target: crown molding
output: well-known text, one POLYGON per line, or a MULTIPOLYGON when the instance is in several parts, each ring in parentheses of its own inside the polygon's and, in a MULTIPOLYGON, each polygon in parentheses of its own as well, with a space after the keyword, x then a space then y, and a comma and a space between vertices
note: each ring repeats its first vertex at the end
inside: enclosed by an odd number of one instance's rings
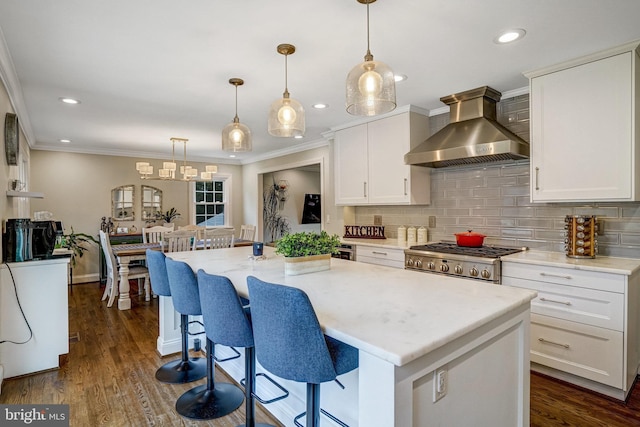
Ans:
POLYGON ((35 144, 35 139, 25 104, 22 89, 3 33, 0 27, 0 79, 4 85, 15 113, 18 117, 19 125, 30 148, 35 144))

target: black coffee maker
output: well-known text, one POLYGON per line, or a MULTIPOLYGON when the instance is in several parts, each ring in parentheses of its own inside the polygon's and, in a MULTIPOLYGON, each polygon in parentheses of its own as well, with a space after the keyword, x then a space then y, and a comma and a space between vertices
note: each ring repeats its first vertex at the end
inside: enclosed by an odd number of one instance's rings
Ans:
POLYGON ((41 259, 50 257, 53 253, 55 246, 57 234, 57 226, 55 221, 32 221, 32 243, 31 247, 33 259, 41 259))
POLYGON ((28 261, 33 259, 32 244, 32 226, 30 218, 17 218, 15 219, 7 219, 6 224, 6 230, 3 236, 3 262, 19 262, 28 261))

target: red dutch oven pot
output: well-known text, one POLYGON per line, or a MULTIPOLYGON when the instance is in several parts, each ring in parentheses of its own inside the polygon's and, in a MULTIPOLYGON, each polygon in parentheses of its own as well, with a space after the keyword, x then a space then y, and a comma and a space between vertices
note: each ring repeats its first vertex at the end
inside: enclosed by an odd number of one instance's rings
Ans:
POLYGON ((472 230, 468 230, 467 232, 461 233, 455 233, 456 238, 456 242, 458 246, 469 247, 481 247, 486 236, 480 233, 472 232, 472 230))

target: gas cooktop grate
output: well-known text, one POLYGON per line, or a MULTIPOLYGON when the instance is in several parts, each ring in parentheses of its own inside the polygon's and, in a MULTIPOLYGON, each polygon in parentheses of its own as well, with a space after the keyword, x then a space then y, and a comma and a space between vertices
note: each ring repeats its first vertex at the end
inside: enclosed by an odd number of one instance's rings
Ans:
POLYGON ((522 248, 509 248, 493 246, 471 247, 462 247, 453 242, 439 242, 423 245, 415 246, 411 246, 409 250, 419 251, 443 253, 459 255, 475 256, 489 258, 497 258, 522 251, 522 248))

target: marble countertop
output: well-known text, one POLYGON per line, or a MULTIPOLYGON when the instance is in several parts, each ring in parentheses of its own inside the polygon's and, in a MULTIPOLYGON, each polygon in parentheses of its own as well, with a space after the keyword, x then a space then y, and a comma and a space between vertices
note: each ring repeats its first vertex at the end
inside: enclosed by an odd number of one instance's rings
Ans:
POLYGON ((618 258, 613 257, 597 256, 594 258, 572 258, 568 257, 562 252, 549 252, 532 250, 522 252, 502 257, 500 258, 504 262, 511 262, 536 265, 543 265, 555 267, 570 268, 578 270, 583 270, 619 274, 630 275, 640 270, 640 259, 618 258))
POLYGON ((171 258, 187 262, 195 272, 202 267, 207 273, 225 275, 232 281, 241 295, 248 296, 246 278, 251 274, 265 281, 301 288, 308 294, 326 334, 398 366, 402 366, 442 346, 511 311, 528 304, 537 294, 533 291, 423 273, 332 258, 330 270, 295 276, 284 276, 284 258, 275 254, 273 248, 264 246, 265 260, 251 260, 252 247, 244 247, 204 251, 167 253, 171 258))

